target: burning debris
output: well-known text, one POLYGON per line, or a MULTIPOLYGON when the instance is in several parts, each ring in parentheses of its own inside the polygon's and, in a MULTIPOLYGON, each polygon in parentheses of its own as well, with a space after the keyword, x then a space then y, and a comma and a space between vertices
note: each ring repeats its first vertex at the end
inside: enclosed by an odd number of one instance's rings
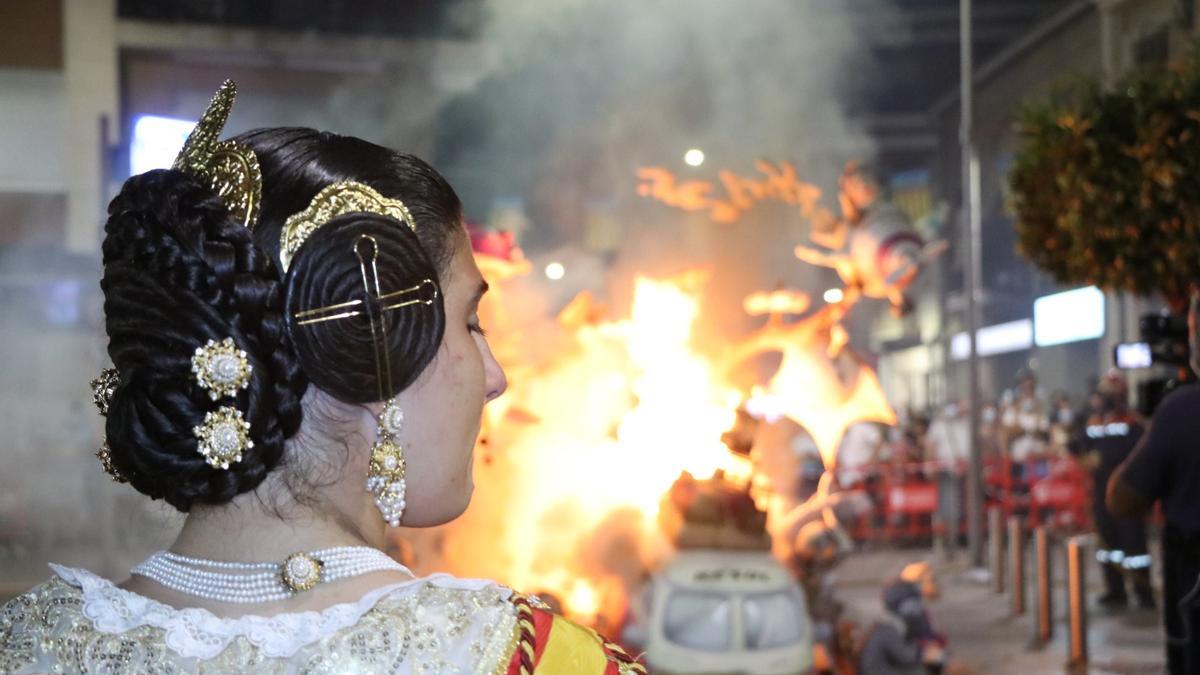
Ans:
POLYGON ((904 294, 923 266, 944 252, 949 244, 944 241, 926 243, 914 229, 903 211, 896 205, 881 198, 881 188, 876 177, 867 169, 852 162, 841 177, 839 197, 844 217, 829 227, 822 227, 819 221, 814 220, 811 238, 832 250, 824 251, 804 245, 795 246, 794 253, 802 262, 834 269, 847 287, 871 298, 888 300, 896 314, 904 314, 911 310, 911 303, 904 294))
POLYGON ((771 550, 771 541, 766 528, 768 514, 757 507, 748 490, 727 480, 720 471, 707 480, 698 480, 685 471, 665 495, 659 515, 659 523, 665 537, 678 549, 771 550))
MULTIPOLYGON (((835 468, 838 443, 847 428, 856 421, 872 421, 895 424, 895 413, 887 402, 873 369, 845 347, 849 339, 841 323, 857 300, 857 296, 851 288, 840 303, 831 304, 789 323, 782 313, 771 312, 764 326, 744 339, 731 350, 725 361, 725 369, 732 370, 759 354, 776 353, 781 355, 780 365, 765 388, 754 391, 749 407, 761 410, 770 410, 779 416, 786 416, 804 428, 815 439, 827 469, 835 468)), ((803 306, 793 295, 789 305, 798 309, 803 306)))

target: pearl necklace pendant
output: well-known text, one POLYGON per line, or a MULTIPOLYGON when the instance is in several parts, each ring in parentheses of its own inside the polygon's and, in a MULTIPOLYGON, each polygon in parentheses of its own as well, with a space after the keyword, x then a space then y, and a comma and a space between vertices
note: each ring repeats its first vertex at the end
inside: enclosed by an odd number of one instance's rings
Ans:
POLYGON ((281 579, 285 586, 294 592, 300 592, 312 589, 319 583, 324 563, 310 555, 306 553, 299 552, 293 554, 287 558, 281 567, 281 579))

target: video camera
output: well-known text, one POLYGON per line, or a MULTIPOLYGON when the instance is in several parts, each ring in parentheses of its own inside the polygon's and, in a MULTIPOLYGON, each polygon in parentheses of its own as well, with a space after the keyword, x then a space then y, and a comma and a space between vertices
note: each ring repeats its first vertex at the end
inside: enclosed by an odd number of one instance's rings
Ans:
POLYGON ((1191 381, 1194 377, 1189 368, 1189 334, 1186 316, 1152 313, 1141 316, 1139 323, 1139 342, 1117 344, 1114 350, 1114 362, 1117 367, 1123 369, 1149 368, 1158 364, 1176 368, 1177 374, 1172 377, 1159 377, 1140 382, 1137 389, 1138 411, 1145 416, 1150 416, 1164 397, 1178 387, 1191 381))

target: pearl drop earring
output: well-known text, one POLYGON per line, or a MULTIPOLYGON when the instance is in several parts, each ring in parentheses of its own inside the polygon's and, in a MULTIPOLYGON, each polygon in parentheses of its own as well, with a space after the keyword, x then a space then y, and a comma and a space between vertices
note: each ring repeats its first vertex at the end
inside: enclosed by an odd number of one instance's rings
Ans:
POLYGON ((387 401, 378 416, 378 439, 372 448, 366 485, 366 490, 375 496, 375 504, 390 527, 398 527, 406 504, 405 499, 406 485, 405 478, 406 466, 402 447, 395 438, 402 427, 404 419, 403 413, 394 398, 387 401))

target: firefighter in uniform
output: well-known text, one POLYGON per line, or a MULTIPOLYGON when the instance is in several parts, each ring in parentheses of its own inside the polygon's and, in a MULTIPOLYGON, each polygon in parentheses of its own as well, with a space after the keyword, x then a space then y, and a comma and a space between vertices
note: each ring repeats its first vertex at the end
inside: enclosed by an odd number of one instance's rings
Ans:
POLYGON ((1098 383, 1098 392, 1102 398, 1102 408, 1088 419, 1082 441, 1085 465, 1092 469, 1093 493, 1093 513, 1100 540, 1095 554, 1103 572, 1105 592, 1098 600, 1100 606, 1107 609, 1122 609, 1128 605, 1126 577, 1131 581, 1138 607, 1153 610, 1155 604, 1150 578, 1151 558, 1148 551, 1145 518, 1117 518, 1110 513, 1105 503, 1105 493, 1109 479, 1115 469, 1130 455, 1143 433, 1143 427, 1129 406, 1127 382, 1119 371, 1110 371, 1098 383))

